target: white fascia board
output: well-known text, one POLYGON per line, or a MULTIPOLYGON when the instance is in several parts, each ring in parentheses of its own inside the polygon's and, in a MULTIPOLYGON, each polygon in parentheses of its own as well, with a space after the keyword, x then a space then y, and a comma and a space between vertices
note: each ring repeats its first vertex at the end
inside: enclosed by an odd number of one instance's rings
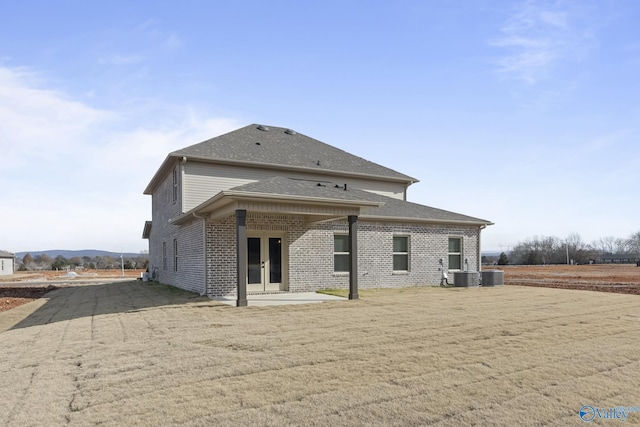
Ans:
POLYGON ((346 206, 371 207, 380 207, 384 205, 384 202, 378 202, 359 200, 351 200, 314 197, 292 195, 274 194, 247 192, 229 190, 221 192, 221 193, 230 198, 236 200, 243 200, 252 199, 287 202, 295 202, 307 204, 335 205, 346 206))
POLYGON ((384 205, 384 202, 336 199, 277 194, 270 194, 227 190, 219 193, 215 196, 176 218, 172 218, 169 222, 174 225, 179 225, 200 217, 200 215, 206 215, 226 205, 235 201, 243 201, 250 200, 270 202, 299 203, 309 205, 337 206, 346 207, 379 207, 384 205))
POLYGON ((419 182, 419 180, 415 178, 407 176, 407 178, 395 177, 380 175, 361 173, 345 171, 295 166, 246 161, 223 160, 197 156, 185 156, 190 160, 194 160, 208 163, 219 164, 224 164, 244 166, 255 168, 274 170, 285 170, 305 172, 311 172, 316 174, 329 175, 339 175, 351 177, 358 177, 378 180, 383 181, 405 183, 409 185, 419 182))
POLYGON ((394 217, 374 215, 359 215, 361 220, 381 221, 396 222, 410 222, 431 224, 450 225, 479 226, 487 227, 486 226, 494 225, 494 223, 486 221, 447 220, 431 219, 427 218, 405 217, 394 217))

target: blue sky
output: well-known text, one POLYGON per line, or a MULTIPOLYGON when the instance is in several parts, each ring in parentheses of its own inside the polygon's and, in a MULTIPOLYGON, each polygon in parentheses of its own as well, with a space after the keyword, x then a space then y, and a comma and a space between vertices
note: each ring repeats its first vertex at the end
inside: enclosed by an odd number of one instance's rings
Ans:
POLYGON ((134 253, 148 248, 141 236, 144 221, 151 218, 150 197, 141 193, 168 153, 251 123, 288 127, 419 179, 408 191, 410 201, 491 220, 496 224, 483 231, 483 251, 505 249, 530 236, 579 234, 586 243, 605 236, 626 237, 639 230, 640 125, 640 2, 633 0, 521 1, 250 1, 56 1, 0 2, 0 149, 3 157, 0 173, 0 249, 12 251, 93 248, 134 253))

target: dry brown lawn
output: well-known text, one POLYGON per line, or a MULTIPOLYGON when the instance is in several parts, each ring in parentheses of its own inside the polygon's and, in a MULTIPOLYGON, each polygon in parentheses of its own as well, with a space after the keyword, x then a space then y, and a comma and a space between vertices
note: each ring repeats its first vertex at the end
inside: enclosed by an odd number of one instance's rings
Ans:
MULTIPOLYGON (((640 406, 640 296, 517 286, 465 289, 431 287, 396 290, 361 291, 361 300, 304 305, 235 308, 167 287, 140 281, 64 288, 53 291, 44 298, 0 314, 0 425, 152 425, 324 425, 435 425, 583 425, 577 411, 585 403, 600 407, 640 406)), ((640 425, 640 413, 631 413, 624 425, 640 425)), ((618 420, 596 422, 617 425, 618 420)))

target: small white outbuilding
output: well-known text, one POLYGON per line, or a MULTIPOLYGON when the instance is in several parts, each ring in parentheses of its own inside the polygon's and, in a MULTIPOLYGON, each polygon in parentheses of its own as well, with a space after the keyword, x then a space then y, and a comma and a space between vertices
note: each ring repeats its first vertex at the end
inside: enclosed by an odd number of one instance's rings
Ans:
POLYGON ((0 250, 0 275, 10 275, 14 273, 14 269, 15 255, 9 252, 0 250))

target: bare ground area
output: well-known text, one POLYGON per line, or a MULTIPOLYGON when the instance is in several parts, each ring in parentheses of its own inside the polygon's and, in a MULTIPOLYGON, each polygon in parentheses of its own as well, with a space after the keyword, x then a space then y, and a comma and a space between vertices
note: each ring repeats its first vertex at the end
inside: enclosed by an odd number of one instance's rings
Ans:
POLYGON ((536 286, 569 289, 589 290, 593 291, 621 293, 640 295, 640 268, 634 265, 626 264, 613 264, 601 265, 559 265, 537 266, 517 266, 499 267, 505 271, 505 284, 524 286, 536 286))
MULTIPOLYGON (((429 287, 397 290, 361 291, 361 300, 304 305, 234 308, 161 285, 134 281, 108 284, 66 287, 53 291, 43 298, 0 314, 0 425, 311 425, 511 425, 583 425, 577 410, 588 404, 599 407, 640 406, 640 296, 515 286, 470 289, 429 287)), ((624 425, 640 425, 640 413, 630 413, 624 425)))
MULTIPOLYGON (((46 285, 28 286, 31 281, 53 281, 64 279, 67 272, 43 271, 45 272, 17 272, 12 275, 0 276, 0 312, 9 310, 42 297, 52 290, 57 289, 57 286, 51 285, 46 285), (20 284, 16 286, 6 285, 7 282, 16 282, 20 284)), ((83 271, 78 275, 77 279, 106 279, 123 276, 121 270, 113 270, 87 270, 83 271)), ((143 270, 125 270, 125 277, 132 279, 138 278, 143 270)), ((70 278, 71 283, 75 278, 70 278)))
POLYGON ((49 284, 48 286, 32 287, 0 286, 0 312, 9 310, 16 307, 38 299, 44 296, 49 292, 58 288, 49 284))

